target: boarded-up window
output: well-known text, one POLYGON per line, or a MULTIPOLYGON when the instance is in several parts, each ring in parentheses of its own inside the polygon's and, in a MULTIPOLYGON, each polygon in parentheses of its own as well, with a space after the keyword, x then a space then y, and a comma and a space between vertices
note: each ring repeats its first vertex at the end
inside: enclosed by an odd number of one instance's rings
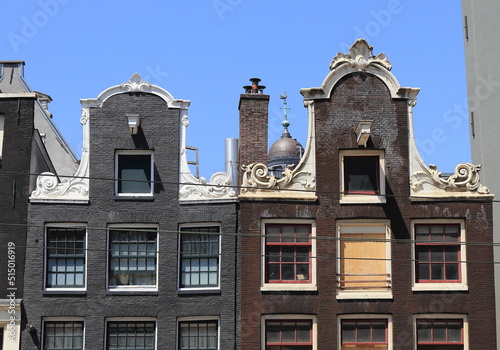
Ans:
POLYGON ((345 224, 347 225, 340 225, 339 232, 340 236, 339 247, 339 263, 338 288, 345 290, 375 290, 388 289, 390 286, 390 244, 387 238, 387 226, 382 224, 368 225, 345 224))

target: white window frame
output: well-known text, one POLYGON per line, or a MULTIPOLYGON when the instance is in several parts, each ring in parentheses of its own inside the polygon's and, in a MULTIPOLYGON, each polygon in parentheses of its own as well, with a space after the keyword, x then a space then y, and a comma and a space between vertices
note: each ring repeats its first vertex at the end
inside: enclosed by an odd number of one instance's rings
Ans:
POLYGON ((115 196, 122 197, 152 197, 154 193, 154 163, 155 165, 154 156, 154 150, 115 150, 115 168, 114 172, 115 174, 115 196), (120 180, 118 172, 119 166, 119 157, 123 155, 149 155, 151 158, 151 164, 150 173, 151 177, 150 190, 149 192, 139 193, 131 192, 133 193, 123 192, 119 192, 119 180, 120 180))
POLYGON ((178 244, 178 250, 177 277, 177 287, 179 291, 183 291, 190 292, 188 291, 199 292, 200 290, 209 291, 219 291, 221 288, 221 278, 222 256, 222 246, 221 223, 208 222, 204 223, 196 222, 198 223, 184 223, 179 225, 178 244), (218 235, 219 239, 219 255, 218 278, 218 287, 180 287, 181 283, 181 264, 182 260, 181 247, 181 237, 182 233, 181 228, 189 228, 191 227, 195 228, 198 227, 219 227, 219 233, 218 235))
POLYGON ((312 325, 312 341, 313 343, 312 350, 318 350, 318 346, 317 341, 318 341, 317 326, 317 315, 307 314, 272 314, 270 315, 261 315, 261 349, 264 350, 266 347, 266 321, 271 320, 306 320, 311 321, 312 325))
POLYGON ((108 225, 107 229, 107 233, 106 251, 107 255, 106 260, 106 290, 109 292, 122 292, 131 291, 150 292, 154 292, 158 291, 159 265, 159 238, 158 225, 152 224, 139 224, 136 223, 132 224, 112 224, 108 225), (110 286, 109 283, 110 259, 110 231, 116 229, 131 229, 146 230, 150 229, 156 231, 156 245, 157 249, 156 254, 156 278, 155 285, 148 286, 146 285, 117 286, 110 286))
POLYGON ((340 196, 340 204, 367 203, 386 203, 386 196, 385 161, 385 154, 384 150, 372 150, 360 149, 358 150, 341 150, 339 153, 339 169, 340 173, 339 178, 340 190, 339 188, 340 196), (379 160, 379 194, 349 194, 344 191, 345 184, 344 183, 344 157, 362 157, 364 156, 378 156, 379 160))
POLYGON ((104 349, 107 350, 108 348, 108 323, 113 322, 154 322, 155 326, 155 336, 154 334, 155 349, 158 349, 158 322, 157 318, 151 317, 107 317, 105 320, 105 324, 104 345, 104 349))
POLYGON ((411 251, 412 271, 412 291, 468 291, 467 274, 466 240, 465 220, 459 219, 416 219, 411 221, 411 231, 412 247, 411 251), (460 268, 461 282, 416 282, 416 256, 415 225, 417 224, 426 224, 430 225, 437 224, 435 225, 444 224, 460 224, 460 268))
POLYGON ((3 149, 4 134, 5 128, 5 116, 4 114, 0 114, 0 160, 2 159, 3 149))
POLYGON ((215 321, 217 324, 217 350, 221 349, 220 345, 221 339, 220 334, 220 330, 221 326, 220 317, 208 316, 194 316, 192 317, 178 317, 177 319, 176 338, 176 349, 180 349, 180 343, 179 345, 180 335, 180 324, 184 322, 206 322, 215 321))
POLYGON ((417 350, 418 346, 417 324, 417 320, 433 320, 437 319, 454 320, 462 320, 463 324, 464 350, 469 350, 469 334, 468 319, 467 315, 463 314, 413 314, 413 336, 414 342, 413 340, 414 345, 413 349, 417 350))
POLYGON ((316 221, 312 219, 263 219, 261 223, 261 286, 260 291, 317 291, 316 268, 316 256, 317 252, 316 244, 316 221), (311 226, 311 279, 310 283, 266 283, 266 258, 265 254, 266 250, 266 224, 281 224, 285 225, 292 224, 306 224, 311 226))
MULTIPOLYGON (((389 220, 366 220, 339 220, 337 223, 337 244, 336 269, 337 275, 341 274, 341 233, 360 233, 358 234, 368 233, 381 233, 380 231, 385 230, 386 248, 386 272, 390 274, 390 287, 385 289, 363 290, 342 290, 336 287, 336 298, 339 299, 392 299, 392 283, 393 277, 391 259, 391 241, 392 233, 389 220), (361 232, 358 230, 364 230, 361 232), (347 232, 345 231, 347 227, 347 232)), ((338 282, 336 280, 336 286, 338 282)))
POLYGON ((43 290, 45 291, 66 293, 64 292, 79 292, 87 290, 88 256, 87 252, 88 250, 88 234, 87 225, 83 223, 46 223, 44 229, 44 269, 43 290), (85 246, 84 250, 85 254, 85 262, 84 283, 84 287, 76 288, 57 288, 47 287, 47 281, 48 275, 47 271, 48 257, 48 249, 47 245, 48 241, 48 228, 70 228, 85 229, 85 246))
MULTIPOLYGON (((393 350, 393 324, 392 315, 384 314, 345 314, 337 316, 337 320, 338 330, 337 328, 338 349, 341 349, 342 345, 342 320, 387 320, 387 332, 388 350, 393 350)), ((376 345, 373 349, 377 349, 376 345)))
POLYGON ((82 349, 85 349, 85 339, 86 325, 85 318, 81 317, 43 317, 42 320, 42 331, 41 329, 42 336, 41 334, 42 349, 45 349, 46 342, 45 335, 46 337, 45 330, 45 325, 46 323, 57 322, 83 322, 83 326, 82 335, 83 339, 82 344, 82 349))

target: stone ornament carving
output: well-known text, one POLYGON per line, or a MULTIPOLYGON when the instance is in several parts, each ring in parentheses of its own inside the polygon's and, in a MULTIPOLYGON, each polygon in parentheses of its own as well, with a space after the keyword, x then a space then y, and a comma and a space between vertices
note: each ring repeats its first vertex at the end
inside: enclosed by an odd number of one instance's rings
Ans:
POLYGON ((461 163, 456 166, 454 174, 445 178, 435 165, 430 164, 424 171, 418 171, 413 174, 410 181, 412 190, 417 191, 423 187, 425 183, 444 190, 459 191, 477 192, 479 194, 489 194, 489 189, 480 183, 480 179, 479 172, 482 166, 468 163, 461 163))
POLYGON ((88 179, 80 178, 63 178, 59 183, 57 177, 57 176, 49 172, 45 172, 37 177, 37 189, 32 193, 31 200, 42 199, 49 200, 53 199, 76 200, 80 201, 83 200, 88 200, 89 190, 88 179))
POLYGON ((335 56, 330 64, 330 70, 334 70, 336 68, 341 65, 347 64, 351 66, 360 70, 366 69, 369 65, 374 64, 379 65, 391 71, 392 65, 388 60, 385 54, 381 53, 376 56, 373 55, 373 47, 369 45, 365 39, 359 39, 351 46, 348 54, 339 53, 335 56))
POLYGON ((79 167, 73 176, 57 176, 49 172, 44 172, 37 177, 36 188, 32 193, 30 197, 30 202, 55 202, 88 203, 89 199, 89 122, 89 108, 82 108, 80 123, 83 125, 83 135, 82 156, 79 167))
POLYGON ((151 91, 152 85, 147 82, 142 80, 141 76, 137 73, 134 73, 128 82, 125 82, 121 84, 121 89, 125 92, 147 92, 151 91))
POLYGON ((186 149, 186 130, 189 125, 189 120, 187 114, 187 109, 181 110, 181 138, 180 161, 180 175, 179 202, 214 201, 235 201, 237 198, 236 188, 232 185, 231 174, 224 172, 218 172, 212 175, 209 182, 203 177, 197 177, 192 174, 188 164, 186 149))
POLYGON ((311 171, 302 171, 293 168, 292 164, 287 166, 282 173, 282 177, 279 179, 269 173, 269 168, 264 163, 253 163, 249 165, 243 165, 242 169, 244 172, 243 176, 242 193, 246 193, 250 189, 285 189, 293 182, 300 184, 305 190, 315 190, 315 179, 311 171))
MULTIPOLYGON (((210 180, 208 183, 204 177, 197 178, 191 175, 192 177, 190 183, 181 183, 179 192, 180 200, 194 200, 225 199, 236 198, 236 191, 232 188, 231 177, 226 172, 217 172, 211 176, 210 180)), ((185 180, 191 176, 184 174, 185 180)))

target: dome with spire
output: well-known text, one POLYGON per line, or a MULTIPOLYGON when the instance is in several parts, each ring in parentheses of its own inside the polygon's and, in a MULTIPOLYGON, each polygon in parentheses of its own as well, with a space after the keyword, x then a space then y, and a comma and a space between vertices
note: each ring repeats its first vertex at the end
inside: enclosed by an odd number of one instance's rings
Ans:
POLYGON ((287 118, 286 94, 284 94, 279 97, 284 100, 284 119, 282 123, 284 130, 280 139, 275 142, 270 148, 268 156, 268 167, 272 174, 277 178, 282 178, 282 173, 288 165, 297 166, 304 152, 302 145, 297 140, 292 138, 288 130, 290 123, 287 118))

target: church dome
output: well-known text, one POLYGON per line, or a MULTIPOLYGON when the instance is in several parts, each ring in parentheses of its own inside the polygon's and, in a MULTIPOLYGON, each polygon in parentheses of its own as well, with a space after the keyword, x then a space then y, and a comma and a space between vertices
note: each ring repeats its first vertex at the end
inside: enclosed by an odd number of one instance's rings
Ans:
POLYGON ((271 147, 268 156, 268 166, 271 170, 278 166, 281 166, 281 170, 284 170, 287 165, 292 165, 297 166, 303 154, 304 150, 301 144, 295 139, 293 139, 287 129, 285 129, 280 139, 275 142, 271 147))

